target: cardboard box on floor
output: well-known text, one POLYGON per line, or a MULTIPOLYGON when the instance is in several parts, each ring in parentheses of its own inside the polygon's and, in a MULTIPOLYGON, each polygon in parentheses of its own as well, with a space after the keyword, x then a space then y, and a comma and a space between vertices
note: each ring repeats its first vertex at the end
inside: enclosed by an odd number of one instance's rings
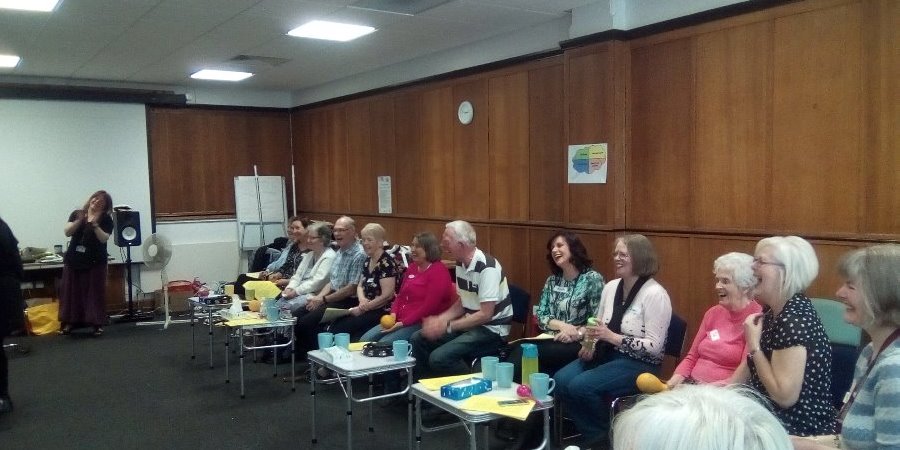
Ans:
MULTIPOLYGON (((184 312, 189 311, 189 303, 187 299, 194 295, 190 292, 176 291, 172 291, 170 290, 168 294, 169 296, 169 308, 170 312, 184 312)), ((164 295, 162 289, 154 290, 154 304, 161 310, 164 306, 164 295)))

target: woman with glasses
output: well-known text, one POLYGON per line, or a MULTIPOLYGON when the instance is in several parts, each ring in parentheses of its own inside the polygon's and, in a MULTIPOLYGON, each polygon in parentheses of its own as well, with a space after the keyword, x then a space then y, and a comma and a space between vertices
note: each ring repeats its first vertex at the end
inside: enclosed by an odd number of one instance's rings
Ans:
POLYGON ((609 418, 609 398, 629 394, 635 390, 635 379, 639 373, 648 372, 658 374, 663 357, 664 346, 672 312, 671 303, 668 293, 653 277, 658 272, 658 258, 651 242, 644 235, 630 234, 616 239, 613 259, 617 278, 611 281, 603 288, 596 316, 597 324, 579 328, 585 342, 578 354, 578 358, 555 373, 556 385, 568 417, 572 418, 581 436, 581 447, 601 446, 608 442, 609 418))
POLYGON ((329 280, 330 270, 337 253, 329 246, 332 235, 332 224, 327 222, 314 222, 307 227, 306 247, 311 251, 304 253, 298 267, 282 293, 282 297, 293 314, 305 305, 308 297, 320 291, 329 280))
POLYGON ((449 271, 441 262, 441 251, 438 239, 431 232, 422 232, 414 236, 410 253, 412 263, 402 276, 402 283, 390 311, 394 323, 388 328, 378 325, 374 326, 361 337, 360 341, 367 342, 375 341, 385 343, 397 340, 408 340, 413 333, 421 329, 422 318, 440 313, 449 306, 453 290, 449 271))
POLYGON ((776 236, 760 240, 756 246, 753 271, 759 281, 755 290, 756 297, 764 306, 763 313, 750 315, 743 324, 748 354, 732 377, 732 382, 747 383, 770 400, 773 411, 791 435, 804 436, 834 433, 835 417, 831 395, 831 347, 824 329, 809 298, 803 293, 818 274, 818 262, 814 249, 808 241, 796 236, 776 236))

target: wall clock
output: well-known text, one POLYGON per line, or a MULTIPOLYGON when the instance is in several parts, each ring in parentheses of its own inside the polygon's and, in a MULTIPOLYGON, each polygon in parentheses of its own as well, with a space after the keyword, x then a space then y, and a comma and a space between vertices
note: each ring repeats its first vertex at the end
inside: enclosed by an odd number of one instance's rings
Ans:
POLYGON ((472 104, 468 101, 462 101, 458 108, 458 119, 461 124, 467 125, 471 123, 474 117, 474 109, 472 104))

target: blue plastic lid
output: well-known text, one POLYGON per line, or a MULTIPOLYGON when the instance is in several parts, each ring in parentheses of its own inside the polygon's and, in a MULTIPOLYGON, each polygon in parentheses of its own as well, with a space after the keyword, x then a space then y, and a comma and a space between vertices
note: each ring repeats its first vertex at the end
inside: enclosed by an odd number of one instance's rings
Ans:
POLYGON ((538 358, 538 350, 536 345, 531 343, 526 343, 521 345, 522 352, 522 356, 525 357, 538 358))

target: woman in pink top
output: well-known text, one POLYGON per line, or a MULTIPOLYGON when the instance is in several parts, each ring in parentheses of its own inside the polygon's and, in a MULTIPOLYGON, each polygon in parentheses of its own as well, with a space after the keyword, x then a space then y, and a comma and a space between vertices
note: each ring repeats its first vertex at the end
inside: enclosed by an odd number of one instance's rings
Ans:
POLYGON ((361 342, 374 341, 385 343, 397 340, 408 340, 413 333, 421 328, 422 317, 438 314, 449 306, 451 295, 454 290, 448 269, 440 262, 441 252, 438 239, 431 232, 422 232, 414 237, 411 250, 412 263, 403 274, 400 288, 391 307, 391 313, 395 318, 395 325, 386 331, 381 325, 377 325, 368 331, 360 338, 361 342))
POLYGON ((743 323, 746 317, 761 311, 761 306, 749 297, 757 281, 752 269, 753 257, 747 254, 732 252, 717 258, 714 263, 714 271, 716 279, 716 291, 719 298, 718 304, 706 311, 688 354, 678 366, 674 374, 667 384, 671 388, 686 381, 702 383, 712 383, 727 380, 742 361, 745 353, 745 342, 743 330, 743 323))

